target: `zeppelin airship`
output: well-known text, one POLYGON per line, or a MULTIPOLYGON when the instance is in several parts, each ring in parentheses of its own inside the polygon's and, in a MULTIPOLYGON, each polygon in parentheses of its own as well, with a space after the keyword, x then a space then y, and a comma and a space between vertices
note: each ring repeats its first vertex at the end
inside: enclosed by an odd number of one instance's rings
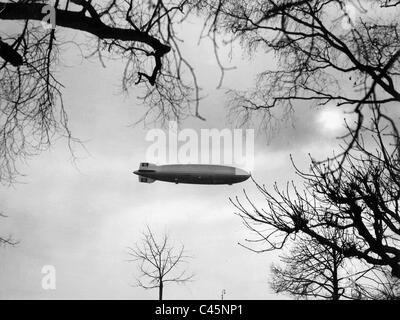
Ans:
POLYGON ((228 166, 218 165, 192 164, 187 164, 157 165, 149 163, 141 163, 139 169, 139 170, 133 172, 139 176, 139 182, 146 183, 152 183, 157 180, 179 184, 179 183, 190 184, 197 184, 220 185, 226 184, 230 185, 242 182, 246 180, 250 177, 250 174, 244 170, 237 168, 228 166))

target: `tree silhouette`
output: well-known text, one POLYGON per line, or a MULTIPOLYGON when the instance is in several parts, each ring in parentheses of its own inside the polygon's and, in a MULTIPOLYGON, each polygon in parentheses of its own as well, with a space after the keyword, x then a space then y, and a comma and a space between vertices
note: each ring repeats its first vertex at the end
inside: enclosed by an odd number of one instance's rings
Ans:
MULTIPOLYGON (((341 252, 333 248, 322 245, 312 238, 307 237, 297 238, 295 243, 288 253, 280 257, 283 266, 274 264, 271 267, 272 278, 270 281, 271 288, 277 293, 287 293, 297 298, 306 298, 311 297, 337 300, 350 297, 350 292, 352 285, 350 278, 354 277, 359 273, 365 273, 361 271, 354 273, 349 273, 346 269, 346 259, 341 252)), ((330 235, 324 234, 334 242, 340 241, 340 239, 343 235, 334 234, 330 235)))
POLYGON ((353 284, 352 293, 353 298, 358 299, 386 300, 400 300, 400 279, 392 276, 390 271, 386 268, 374 268, 365 277, 365 281, 361 283, 356 282, 353 284))
MULTIPOLYGON (((231 98, 229 102, 234 117, 242 123, 254 119, 260 120, 267 127, 271 127, 274 119, 290 115, 297 106, 311 105, 320 106, 331 104, 339 106, 357 115, 357 123, 348 135, 353 138, 343 152, 349 151, 357 138, 362 125, 370 107, 392 105, 400 101, 400 95, 398 82, 400 69, 400 43, 398 18, 399 1, 315 0, 284 0, 250 1, 219 0, 217 1, 199 1, 200 9, 206 17, 206 29, 211 38, 223 37, 228 42, 240 42, 242 46, 250 55, 264 53, 274 53, 278 61, 274 68, 260 71, 253 90, 231 91, 231 98)), ((390 107, 386 110, 390 115, 390 107)))
POLYGON ((151 115, 154 120, 179 119, 187 115, 200 116, 198 112, 199 88, 192 67, 182 55, 179 46, 181 42, 176 36, 175 26, 185 19, 184 8, 188 6, 189 0, 151 0, 147 1, 131 0, 102 1, 66 0, 56 0, 53 7, 48 6, 53 2, 37 0, 0 1, 0 22, 6 26, 13 26, 0 31, 0 182, 12 182, 18 175, 17 163, 49 147, 53 138, 62 135, 73 141, 62 96, 63 86, 56 78, 57 64, 61 55, 61 47, 74 42, 75 33, 83 33, 91 37, 83 43, 76 43, 87 57, 97 57, 103 66, 106 58, 118 59, 126 63, 122 76, 122 90, 127 91, 136 84, 144 93, 141 98, 147 107, 146 115, 151 115), (42 23, 48 20, 49 10, 55 14, 55 25, 49 27, 42 23))
MULTIPOLYGON (((275 293, 286 293, 296 298, 305 299, 312 298, 336 300, 343 299, 350 299, 395 300, 400 299, 400 279, 392 276, 387 267, 369 266, 357 259, 350 259, 345 257, 342 252, 327 246, 322 245, 314 239, 307 236, 298 236, 290 250, 280 257, 281 264, 272 264, 270 284, 275 293)), ((324 234, 334 242, 339 242, 345 234, 324 234)))
POLYGON ((188 274, 186 270, 181 268, 181 265, 187 262, 186 259, 189 258, 185 253, 184 246, 177 248, 171 245, 168 235, 164 234, 161 240, 159 241, 155 238, 154 234, 148 226, 147 231, 143 233, 143 239, 137 243, 135 248, 129 248, 129 255, 133 257, 131 261, 138 262, 139 275, 137 281, 137 286, 147 289, 153 289, 158 288, 159 294, 159 300, 163 300, 163 295, 165 284, 172 283, 182 284, 189 281, 193 278, 193 274, 188 274))
POLYGON ((280 249, 290 242, 292 235, 301 234, 307 235, 322 245, 341 252, 345 257, 353 257, 361 259, 373 266, 388 266, 395 277, 400 278, 400 218, 399 203, 400 191, 399 142, 396 127, 392 127, 392 123, 378 117, 374 119, 375 129, 365 128, 362 141, 357 141, 351 152, 345 156, 345 161, 332 160, 322 164, 313 162, 310 168, 310 173, 295 169, 304 182, 304 190, 300 190, 293 184, 281 191, 275 183, 275 193, 269 191, 265 185, 256 184, 259 190, 266 200, 267 209, 260 209, 244 192, 249 208, 237 197, 232 202, 237 208, 247 227, 259 236, 258 240, 267 246, 259 251, 280 249), (331 240, 325 233, 345 231, 339 242, 331 240), (368 138, 367 133, 376 144, 372 147, 363 141, 368 138))
POLYGON ((357 138, 369 107, 400 102, 398 87, 400 44, 397 16, 392 19, 389 14, 400 7, 397 1, 380 0, 372 2, 374 14, 363 15, 368 8, 356 0, 270 0, 266 1, 204 0, 123 0, 109 1, 55 0, 56 29, 44 29, 40 22, 47 16, 45 0, 0 1, 0 22, 21 21, 19 30, 11 34, 1 34, 0 56, 5 60, 0 69, 0 90, 2 118, 0 125, 0 181, 12 181, 18 173, 15 163, 48 147, 53 136, 62 134, 72 139, 62 97, 63 85, 57 81, 55 71, 63 38, 68 39, 68 30, 87 34, 92 37, 90 56, 97 56, 102 64, 106 57, 122 59, 127 65, 122 76, 122 88, 127 91, 135 84, 146 90, 142 98, 148 108, 146 114, 151 114, 157 119, 181 118, 193 114, 199 117, 199 88, 193 68, 182 54, 176 26, 195 14, 204 20, 204 32, 215 44, 216 64, 221 70, 221 84, 226 70, 219 55, 219 35, 226 42, 240 43, 246 52, 253 53, 274 51, 279 62, 274 70, 261 70, 254 90, 230 91, 229 103, 233 115, 243 123, 254 116, 268 127, 277 114, 281 117, 290 114, 297 105, 308 104, 319 105, 336 104, 354 112, 359 119, 350 134, 352 138, 344 152, 349 151, 357 138), (353 6, 355 15, 348 11, 349 4, 353 6))

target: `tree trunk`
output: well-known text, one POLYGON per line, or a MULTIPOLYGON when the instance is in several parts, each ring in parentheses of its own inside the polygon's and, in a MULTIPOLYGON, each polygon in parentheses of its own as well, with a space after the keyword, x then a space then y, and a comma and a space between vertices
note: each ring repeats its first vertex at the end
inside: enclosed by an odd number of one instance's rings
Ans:
POLYGON ((159 299, 160 301, 163 300, 163 283, 164 282, 160 281, 159 290, 159 299))
POLYGON ((332 300, 339 300, 339 289, 338 270, 338 266, 337 253, 334 248, 333 250, 333 270, 332 274, 333 278, 333 287, 332 300))

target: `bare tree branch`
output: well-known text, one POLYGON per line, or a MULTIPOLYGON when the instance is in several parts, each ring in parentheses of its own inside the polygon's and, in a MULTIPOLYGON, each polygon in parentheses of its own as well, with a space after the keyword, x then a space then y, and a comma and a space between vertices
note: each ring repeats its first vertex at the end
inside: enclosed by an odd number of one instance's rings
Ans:
POLYGON ((181 44, 176 38, 175 25, 185 20, 184 10, 189 4, 189 0, 158 0, 145 2, 137 0, 114 0, 107 3, 103 1, 65 0, 57 0, 54 5, 55 25, 49 30, 42 25, 43 19, 47 18, 49 1, 0 1, 0 22, 7 24, 13 21, 21 21, 21 27, 9 34, 1 31, 0 38, 0 182, 11 183, 20 175, 18 165, 28 158, 48 148, 57 136, 67 137, 70 146, 79 140, 73 138, 68 125, 68 119, 62 95, 63 87, 56 78, 57 65, 60 55, 60 46, 67 43, 72 31, 84 33, 90 36, 94 40, 78 46, 82 49, 90 47, 89 57, 97 56, 103 66, 107 58, 122 60, 125 64, 125 69, 122 75, 122 90, 127 93, 136 85, 144 93, 140 98, 147 107, 142 120, 149 120, 164 122, 170 119, 181 120, 188 116, 196 116, 202 118, 199 113, 200 90, 194 70, 189 61, 182 56, 180 49, 181 44))
MULTIPOLYGON (((245 192, 245 201, 250 206, 245 206, 238 197, 232 201, 247 227, 258 235, 258 242, 267 246, 261 250, 271 250, 283 248, 288 241, 297 235, 307 235, 322 245, 341 252, 345 257, 353 257, 361 259, 374 266, 386 266, 391 269, 393 276, 400 278, 400 222, 399 199, 400 195, 399 160, 399 139, 395 129, 391 127, 392 122, 380 117, 374 118, 375 128, 365 130, 370 133, 369 139, 375 142, 375 148, 367 147, 362 140, 357 142, 351 151, 346 155, 345 162, 331 160, 326 163, 312 163, 309 174, 296 168, 298 174, 304 182, 304 190, 300 191, 293 183, 287 185, 286 189, 280 190, 276 184, 274 188, 275 194, 262 185, 255 183, 258 189, 267 201, 267 209, 259 209, 245 192), (324 235, 329 231, 345 231, 349 236, 343 237, 340 243, 335 242, 324 235), (341 170, 336 170, 339 165, 341 170)), ((364 133, 364 139, 368 136, 364 133)))

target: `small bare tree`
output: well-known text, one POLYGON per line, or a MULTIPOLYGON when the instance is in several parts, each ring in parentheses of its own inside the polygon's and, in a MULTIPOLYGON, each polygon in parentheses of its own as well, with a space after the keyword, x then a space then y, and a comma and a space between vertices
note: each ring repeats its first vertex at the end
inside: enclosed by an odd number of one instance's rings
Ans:
MULTIPOLYGON (((282 264, 272 264, 271 269, 272 276, 270 280, 270 285, 274 292, 278 293, 286 293, 296 298, 305 299, 312 298, 336 300, 343 299, 368 299, 382 290, 388 288, 388 281, 383 281, 381 277, 376 276, 377 272, 382 273, 377 268, 363 263, 358 259, 351 259, 344 256, 342 251, 322 244, 312 237, 301 235, 303 236, 297 236, 293 245, 290 250, 280 257, 282 264)), ((324 236, 334 243, 338 244, 342 242, 343 238, 351 238, 352 236, 341 230, 332 230, 322 229, 321 231, 324 236)))
MULTIPOLYGON (((269 284, 275 293, 286 293, 297 298, 306 298, 311 297, 327 299, 338 300, 346 296, 351 287, 351 283, 348 279, 354 275, 349 275, 346 269, 346 259, 340 251, 320 244, 315 239, 308 237, 298 237, 294 245, 289 252, 280 257, 282 265, 272 264, 271 269, 272 277, 269 284)), ((334 241, 339 240, 340 235, 335 234, 329 237, 334 241)))
POLYGON ((138 267, 140 274, 137 279, 137 286, 147 289, 159 288, 159 300, 163 300, 163 291, 166 283, 175 283, 182 284, 188 282, 193 278, 193 274, 188 274, 185 269, 180 268, 182 264, 187 263, 186 259, 189 258, 185 253, 184 246, 178 248, 171 244, 168 234, 164 234, 161 240, 156 239, 150 227, 147 227, 147 229, 143 234, 143 239, 136 244, 135 248, 128 247, 129 252, 127 253, 134 258, 128 261, 132 261, 139 262, 138 267))
MULTIPOLYGON (((270 286, 274 292, 288 294, 298 299, 306 299, 311 298, 337 300, 342 299, 365 300, 400 300, 400 279, 391 276, 390 268, 368 265, 357 259, 346 258, 341 251, 321 244, 312 237, 297 237, 294 244, 288 252, 281 256, 281 264, 272 264, 270 286)), ((344 234, 324 234, 333 241, 340 242, 344 234)))
POLYGON ((362 282, 354 281, 352 288, 352 297, 356 299, 381 300, 400 300, 400 279, 392 276, 389 268, 383 267, 379 267, 371 270, 368 274, 364 276, 364 281, 362 282))

